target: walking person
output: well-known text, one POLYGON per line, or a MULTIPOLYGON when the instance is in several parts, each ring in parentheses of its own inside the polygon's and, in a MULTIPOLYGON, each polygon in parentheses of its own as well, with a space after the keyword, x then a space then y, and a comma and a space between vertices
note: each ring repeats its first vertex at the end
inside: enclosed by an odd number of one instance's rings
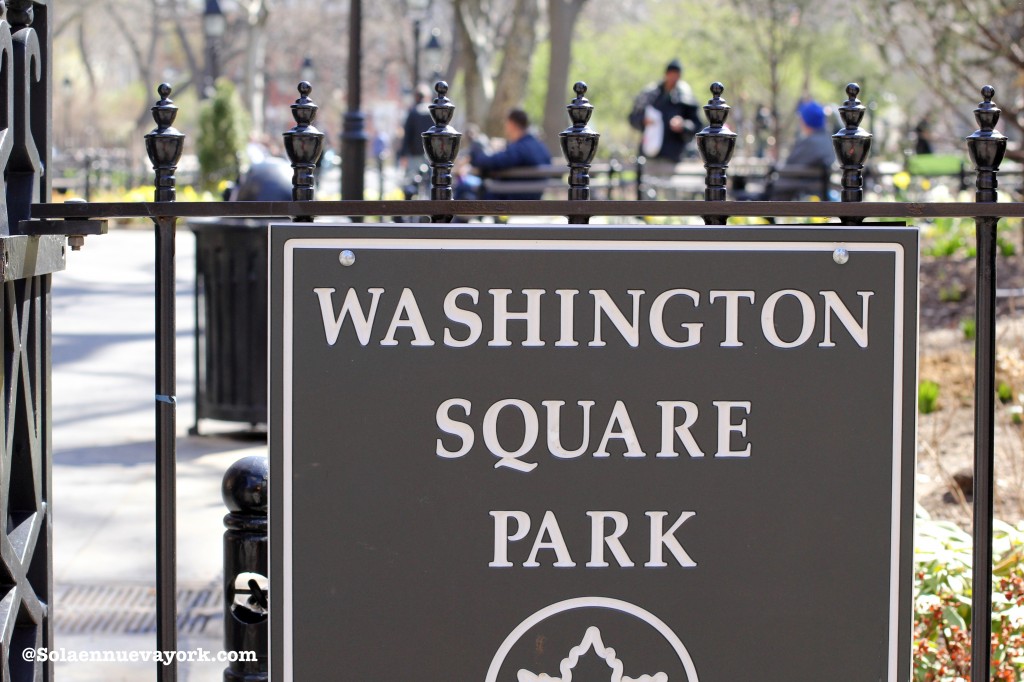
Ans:
POLYGON ((408 111, 403 128, 404 132, 399 153, 399 163, 404 169, 404 180, 403 189, 408 199, 416 194, 418 189, 417 180, 421 166, 425 158, 422 138, 422 134, 434 124, 429 112, 430 91, 427 86, 421 84, 414 90, 414 102, 408 111))
POLYGON ((676 165, 685 157, 694 157, 695 153, 692 143, 696 133, 703 128, 704 124, 699 114, 700 106, 689 84, 682 79, 682 65, 678 59, 673 59, 666 67, 663 81, 649 86, 636 97, 629 119, 630 126, 644 134, 640 154, 646 158, 644 176, 670 180, 676 165))

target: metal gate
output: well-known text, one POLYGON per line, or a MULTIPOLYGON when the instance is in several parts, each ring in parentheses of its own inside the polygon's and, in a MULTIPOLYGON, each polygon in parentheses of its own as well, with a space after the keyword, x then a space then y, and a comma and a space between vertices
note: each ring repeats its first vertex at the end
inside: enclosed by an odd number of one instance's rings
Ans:
MULTIPOLYGON (((175 230, 179 218, 287 216, 295 221, 311 221, 314 216, 431 216, 432 222, 449 222, 453 216, 567 216, 570 223, 587 224, 591 217, 702 216, 705 224, 724 225, 730 216, 790 218, 828 217, 848 225, 875 219, 909 221, 942 217, 973 217, 978 221, 974 537, 973 642, 990 640, 994 407, 996 221, 1001 217, 1024 217, 1020 203, 997 203, 997 173, 1007 141, 995 130, 999 115, 991 87, 982 88, 983 101, 975 110, 979 128, 966 142, 976 169, 976 203, 863 203, 863 170, 872 137, 859 126, 864 113, 855 84, 847 87, 848 98, 840 111, 846 127, 833 138, 842 170, 842 203, 727 201, 726 175, 737 137, 727 129, 728 106, 717 83, 705 111, 711 123, 697 138, 707 172, 705 201, 591 201, 588 172, 600 138, 588 124, 594 109, 581 82, 568 109, 571 126, 560 135, 570 174, 566 201, 452 201, 452 168, 461 135, 450 126, 454 107, 442 82, 431 110, 436 124, 423 138, 432 167, 430 201, 359 201, 314 202, 313 170, 323 146, 323 135, 313 125, 316 112, 309 84, 302 83, 292 111, 297 125, 285 133, 285 145, 294 167, 293 202, 175 203, 175 171, 186 137, 172 126, 176 112, 170 86, 161 84, 153 111, 156 127, 145 139, 157 179, 154 202, 50 205, 49 153, 51 128, 49 3, 45 0, 9 0, 0 27, 0 158, 5 169, 0 228, 3 285, 2 432, 0 447, 0 501, 7 524, 0 540, 0 664, 4 681, 53 679, 52 663, 23 661, 21 650, 53 646, 50 608, 52 595, 50 489, 50 274, 64 268, 66 247, 79 248, 86 235, 102 234, 109 218, 148 218, 155 224, 157 328, 155 407, 157 418, 156 457, 157 650, 175 650, 175 401, 174 308, 175 230)), ((238 619, 226 603, 228 648, 266 643, 265 595, 251 582, 256 617, 238 619)), ((265 548, 265 521, 257 508, 231 509, 236 542, 265 548)), ((240 487, 258 486, 265 472, 258 461, 232 474, 240 487)), ((973 660, 972 682, 989 680, 990 648, 982 647, 973 660)), ((224 570, 226 583, 261 566, 241 566, 241 550, 224 570)), ((266 670, 264 661, 232 672, 239 679, 257 679, 266 670)), ((158 665, 157 679, 176 680, 176 665, 158 665)))

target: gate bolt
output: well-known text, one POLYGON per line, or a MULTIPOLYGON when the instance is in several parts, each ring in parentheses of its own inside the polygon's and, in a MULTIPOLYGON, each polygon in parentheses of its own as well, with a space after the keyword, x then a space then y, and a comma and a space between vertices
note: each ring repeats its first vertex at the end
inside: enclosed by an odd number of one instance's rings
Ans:
MULTIPOLYGON (((71 247, 72 251, 80 251, 85 242, 85 235, 73 235, 69 234, 67 237, 67 244, 71 247)), ((79 198, 67 199, 64 203, 83 204, 89 203, 84 200, 79 198)))

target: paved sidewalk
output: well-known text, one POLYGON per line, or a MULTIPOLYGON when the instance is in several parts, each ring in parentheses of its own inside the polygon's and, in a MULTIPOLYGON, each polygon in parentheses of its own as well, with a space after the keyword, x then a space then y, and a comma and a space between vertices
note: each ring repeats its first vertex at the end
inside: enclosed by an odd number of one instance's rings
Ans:
MULTIPOLYGON (((69 252, 67 270, 53 277, 53 487, 54 551, 56 647, 68 650, 153 650, 155 598, 154 359, 154 242, 152 230, 113 230, 106 236, 90 237, 81 252, 69 252)), ((193 419, 193 308, 194 242, 190 231, 183 229, 177 234, 178 350, 178 557, 179 617, 190 617, 181 627, 179 649, 201 647, 218 653, 222 648, 222 520, 226 511, 221 500, 220 483, 225 469, 242 456, 266 453, 263 439, 237 437, 240 425, 219 424, 220 436, 189 437, 185 434, 193 419)), ((154 680, 156 663, 66 663, 57 664, 57 680, 154 680)), ((179 680, 221 680, 222 663, 180 664, 179 680)), ((218 424, 210 423, 203 432, 218 432, 218 424)))

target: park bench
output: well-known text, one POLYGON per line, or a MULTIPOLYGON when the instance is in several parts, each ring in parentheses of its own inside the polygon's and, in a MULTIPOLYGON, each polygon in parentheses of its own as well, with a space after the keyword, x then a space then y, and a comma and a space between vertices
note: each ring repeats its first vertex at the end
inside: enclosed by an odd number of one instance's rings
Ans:
POLYGON ((828 201, 833 186, 832 179, 833 168, 821 166, 801 166, 799 167, 783 167, 771 169, 766 176, 765 195, 768 200, 796 200, 803 199, 809 196, 815 196, 824 201, 828 201))
MULTIPOLYGON (((488 171, 482 174, 482 189, 484 194, 508 195, 512 196, 554 192, 562 198, 568 186, 568 168, 564 165, 549 164, 535 167, 521 167, 488 171)), ((589 172, 591 178, 590 187, 594 190, 595 198, 613 198, 616 192, 623 184, 621 164, 613 160, 607 163, 592 165, 589 172)))
MULTIPOLYGON (((951 189, 962 192, 972 189, 974 185, 974 174, 968 166, 967 160, 959 154, 918 154, 906 157, 905 170, 911 177, 913 187, 921 187, 921 180, 953 179, 951 189)), ((999 175, 1003 188, 1019 195, 1024 194, 1024 172, 1021 165, 1008 160, 1000 170, 999 175)))
MULTIPOLYGON (((733 163, 727 171, 734 199, 752 199, 785 200, 811 195, 827 200, 832 186, 832 169, 814 166, 774 168, 757 158, 733 163), (805 191, 809 187, 816 187, 814 192, 805 191)), ((636 198, 640 200, 653 198, 678 199, 700 199, 704 196, 706 173, 703 163, 696 160, 687 160, 676 165, 671 177, 652 177, 645 172, 646 161, 641 156, 636 163, 636 198)))
POLYGON ((969 187, 968 173, 963 156, 956 154, 917 154, 907 157, 905 169, 915 183, 919 185, 921 180, 929 180, 951 178, 955 179, 954 187, 958 191, 966 191, 969 187))

